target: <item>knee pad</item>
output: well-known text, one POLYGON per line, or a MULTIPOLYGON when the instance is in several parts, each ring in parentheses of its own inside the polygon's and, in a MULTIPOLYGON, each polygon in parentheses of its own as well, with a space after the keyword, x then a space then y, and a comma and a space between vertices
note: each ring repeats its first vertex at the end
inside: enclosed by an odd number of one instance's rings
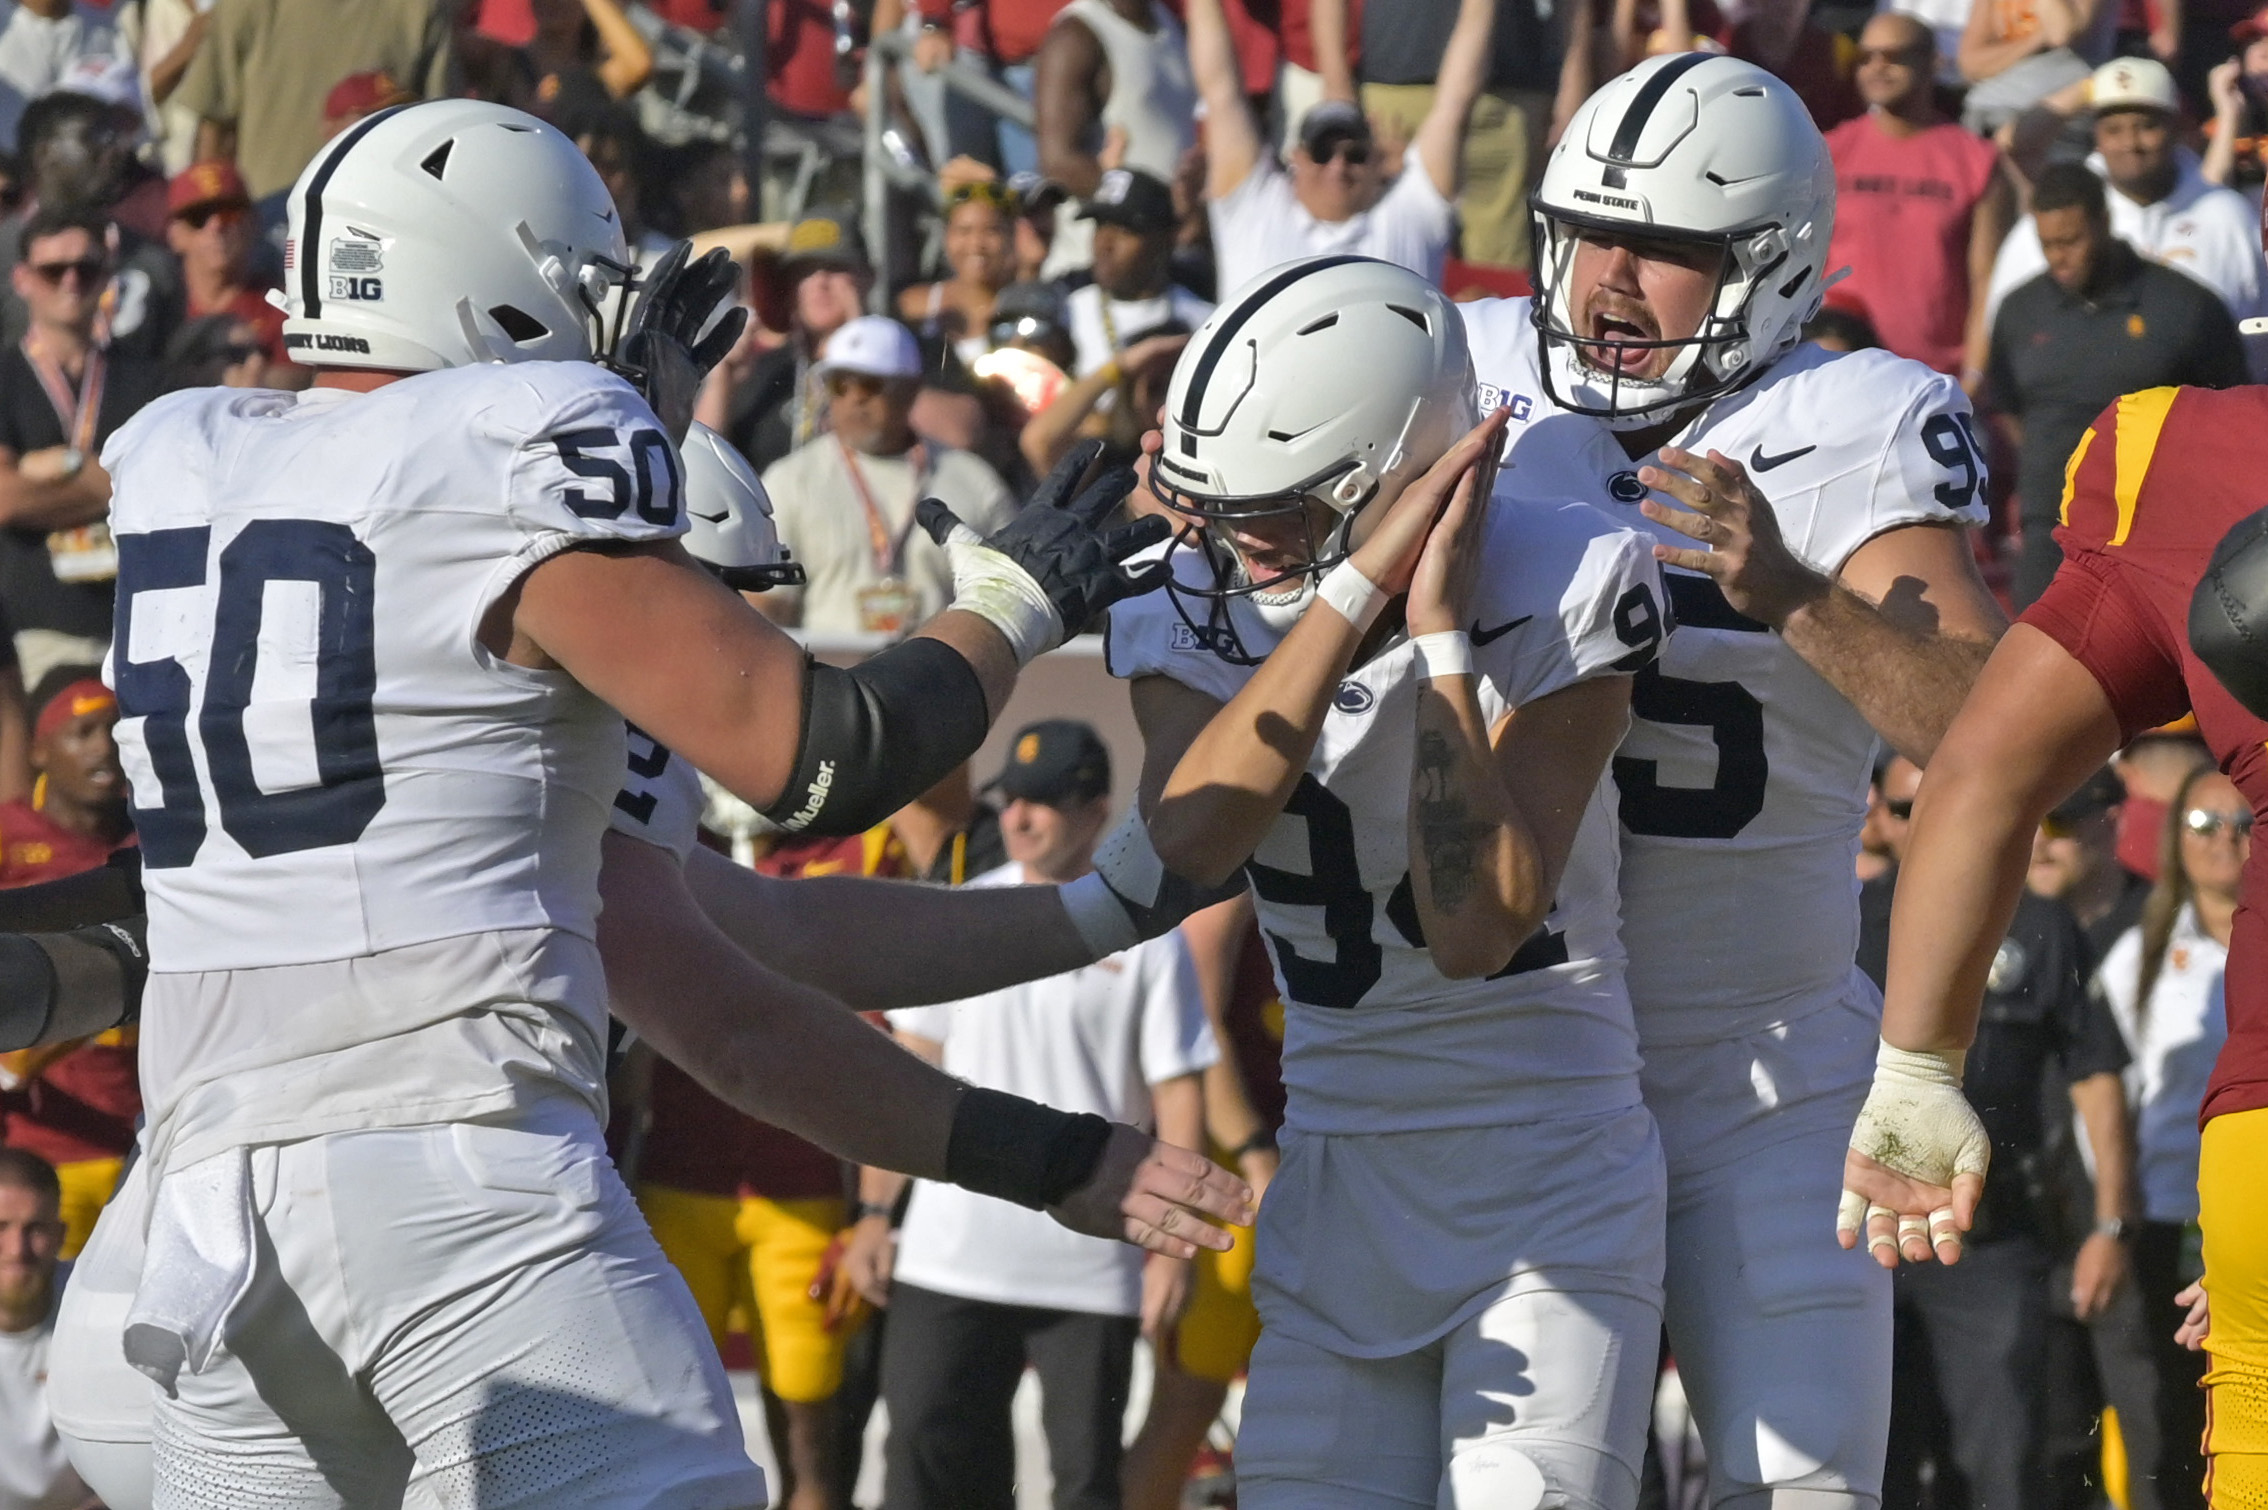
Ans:
POLYGON ((1588 1507, 1596 1502, 1558 1492, 1534 1457, 1511 1444, 1484 1442, 1453 1454, 1443 1479, 1436 1510, 1540 1510, 1549 1502, 1555 1506, 1588 1507))

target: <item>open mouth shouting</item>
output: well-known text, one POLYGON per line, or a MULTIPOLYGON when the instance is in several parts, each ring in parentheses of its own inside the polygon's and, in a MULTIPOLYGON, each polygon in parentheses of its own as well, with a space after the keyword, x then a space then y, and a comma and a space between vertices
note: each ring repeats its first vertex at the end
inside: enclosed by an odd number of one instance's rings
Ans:
POLYGON ((1628 379, 1643 379, 1657 376, 1671 355, 1670 349, 1651 344, 1659 341, 1659 326, 1644 305, 1602 291, 1594 295, 1587 310, 1578 349, 1583 360, 1599 370, 1628 379))

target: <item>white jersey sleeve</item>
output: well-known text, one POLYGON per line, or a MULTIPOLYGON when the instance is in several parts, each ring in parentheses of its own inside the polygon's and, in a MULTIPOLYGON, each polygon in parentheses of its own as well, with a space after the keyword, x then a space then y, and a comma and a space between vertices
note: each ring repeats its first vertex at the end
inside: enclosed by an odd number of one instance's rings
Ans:
POLYGON ((105 448, 120 555, 113 674, 123 713, 118 736, 145 856, 153 956, 157 970, 222 970, 334 960, 482 931, 551 926, 590 938, 595 924, 598 838, 623 772, 622 720, 562 673, 513 667, 479 644, 482 617, 533 566, 581 542, 665 540, 683 529, 678 458, 650 411, 625 383, 589 363, 470 368, 425 374, 364 394, 201 390, 161 399, 120 430, 105 448), (274 927, 277 906, 288 899, 293 926, 274 927))
MULTIPOLYGON (((1249 679, 1253 668, 1226 661, 1213 647, 1231 634, 1246 654, 1257 659, 1272 649, 1278 638, 1241 598, 1217 600, 1196 595, 1213 588, 1214 578, 1202 551, 1174 540, 1158 550, 1168 556, 1173 569, 1171 586, 1120 601, 1110 608, 1105 631, 1105 665, 1112 676, 1131 681, 1147 676, 1164 676, 1226 704, 1249 679)), ((1157 553, 1147 553, 1129 564, 1142 564, 1155 559, 1157 553)))
POLYGON ((1969 401, 1954 378, 1884 352, 1860 352, 1820 364, 1794 418, 1799 433, 1821 435, 1822 451, 1839 446, 1853 466, 1872 465, 1863 490, 1845 489, 1837 507, 1813 512, 1810 532, 1799 548, 1826 571, 1837 572, 1860 547, 1885 531, 1912 524, 1982 525, 1990 518, 1985 499, 1984 449, 1969 401), (1878 417, 1854 436, 1848 419, 1836 423, 1835 416, 1858 416, 1896 414, 1885 433, 1878 417))
POLYGON ((707 801, 706 791, 694 767, 633 725, 626 725, 628 756, 621 789, 615 795, 608 820, 613 831, 667 850, 683 865, 698 841, 698 832, 707 801))

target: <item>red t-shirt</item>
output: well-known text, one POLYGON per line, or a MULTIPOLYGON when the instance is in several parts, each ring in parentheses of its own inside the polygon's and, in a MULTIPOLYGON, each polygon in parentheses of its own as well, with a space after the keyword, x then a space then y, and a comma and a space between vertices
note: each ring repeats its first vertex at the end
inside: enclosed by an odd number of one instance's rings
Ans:
POLYGON ((1949 374, 1960 371, 1969 306, 1968 259, 1973 213, 1993 182, 1997 159, 1996 147, 1951 121, 1901 139, 1892 137, 1869 114, 1846 122, 1825 135, 1836 167, 1838 193, 1827 267, 1853 269, 1836 294, 1856 296, 1888 349, 1949 374))
MULTIPOLYGON (((19 1089, 0 1094, 0 1143, 29 1151, 56 1164, 121 1157, 132 1143, 134 1122, 141 1112, 134 1031, 116 1030, 59 1050, 33 1050, 8 1056, 8 1067, 18 1076, 37 1070, 19 1089)), ((117 846, 60 828, 25 802, 0 804, 0 889, 26 886, 98 868, 117 846)))
MULTIPOLYGON (((2163 388, 2127 395, 2105 410, 2075 449, 2057 535, 2066 560, 2045 594, 2024 613, 2021 620, 2053 638, 2096 678, 2120 722, 2122 741, 2195 711, 2200 732, 2223 770, 2258 812, 2268 811, 2268 723, 2247 712, 2194 656, 2186 635, 2190 597, 2225 532, 2264 502, 2257 471, 2259 438, 2268 432, 2268 387, 2248 386, 2223 391, 2163 388)), ((2226 1038, 2206 1094, 2200 1119, 2268 1106, 2268 843, 2256 842, 2245 870, 2225 978, 2226 1038)))
POLYGON ((849 95, 835 72, 835 33, 830 5, 824 0, 770 0, 766 62, 769 99, 785 109, 809 118, 824 118, 849 109, 849 95))

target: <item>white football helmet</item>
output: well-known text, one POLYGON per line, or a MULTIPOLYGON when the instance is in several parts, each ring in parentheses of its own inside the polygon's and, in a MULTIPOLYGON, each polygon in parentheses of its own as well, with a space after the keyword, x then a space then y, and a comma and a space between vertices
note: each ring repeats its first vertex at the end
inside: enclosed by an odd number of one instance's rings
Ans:
POLYGON ((1341 255, 1303 259, 1273 268, 1211 314, 1193 335, 1176 364, 1167 397, 1163 444, 1150 469, 1150 490, 1196 525, 1191 534, 1213 566, 1214 590, 1167 589, 1212 599, 1203 639, 1230 660, 1247 660, 1225 612, 1225 599, 1245 595, 1270 626, 1286 629, 1312 600, 1320 576, 1350 553, 1353 522, 1366 507, 1389 504, 1475 424, 1475 379, 1462 317, 1438 287, 1406 268, 1366 257, 1341 255), (1305 514, 1310 500, 1321 500, 1339 517, 1299 566, 1256 581, 1222 529, 1228 521, 1305 514))
POLYGON ((1531 201, 1539 289, 1532 310, 1542 346, 1544 383, 1555 404, 1604 419, 1615 429, 1637 428, 1742 385, 1800 339, 1803 325, 1821 306, 1836 194, 1835 171, 1825 142, 1792 89, 1759 67, 1733 58, 1701 52, 1654 57, 1604 86, 1579 108, 1551 157, 1531 201), (1570 308, 1571 269, 1577 241, 1586 230, 1713 245, 1722 254, 1714 295, 1698 332, 1686 339, 1586 340, 1585 312, 1570 308), (1659 380, 1634 379, 1585 358, 1585 349, 1675 349, 1675 357, 1659 380))
POLYGON ((572 141, 539 119, 500 104, 444 99, 380 111, 348 128, 317 152, 289 193, 285 344, 294 362, 422 371, 487 362, 595 359, 606 355, 612 339, 602 312, 631 276, 632 261, 619 215, 603 182, 572 141))
POLYGON ((778 586, 801 586, 805 579, 804 567, 792 561, 778 534, 770 499, 758 475, 739 450, 707 426, 695 422, 680 450, 685 464, 685 493, 688 528, 681 540, 687 551, 717 574, 729 586, 746 593, 778 586))

